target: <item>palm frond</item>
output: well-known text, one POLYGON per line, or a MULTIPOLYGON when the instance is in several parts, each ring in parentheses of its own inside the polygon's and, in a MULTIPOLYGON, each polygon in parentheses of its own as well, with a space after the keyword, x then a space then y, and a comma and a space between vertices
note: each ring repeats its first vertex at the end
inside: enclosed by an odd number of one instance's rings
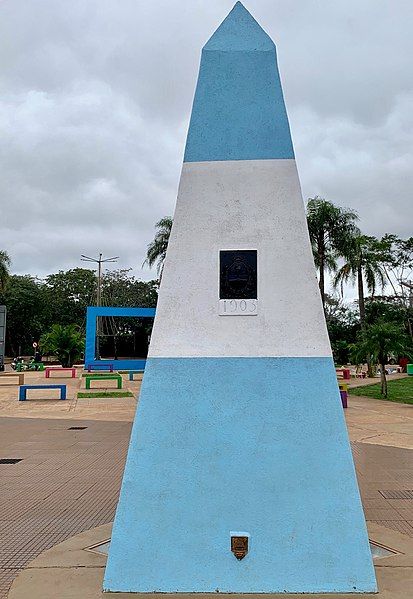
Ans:
POLYGON ((156 223, 155 227, 156 229, 154 240, 148 244, 146 258, 142 265, 143 268, 146 264, 151 268, 156 265, 158 276, 160 277, 162 272, 163 266, 165 260, 167 248, 172 227, 173 221, 172 217, 164 217, 156 223))

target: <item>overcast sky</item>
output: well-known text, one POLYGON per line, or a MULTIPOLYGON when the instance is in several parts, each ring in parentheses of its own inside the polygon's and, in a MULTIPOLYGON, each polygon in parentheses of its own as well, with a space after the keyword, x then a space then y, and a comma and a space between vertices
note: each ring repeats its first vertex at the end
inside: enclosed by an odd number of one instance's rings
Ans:
MULTIPOLYGON (((140 268, 157 219, 173 213, 201 48, 235 3, 229 0, 0 0, 0 248, 10 252, 13 272, 41 275, 82 265, 79 254, 119 256, 118 268, 134 267, 136 275, 148 279, 154 274, 140 268)), ((378 236, 389 231, 405 237, 412 234, 413 148, 413 0, 246 0, 245 5, 275 41, 304 197, 317 195, 358 210, 364 232, 378 236)))

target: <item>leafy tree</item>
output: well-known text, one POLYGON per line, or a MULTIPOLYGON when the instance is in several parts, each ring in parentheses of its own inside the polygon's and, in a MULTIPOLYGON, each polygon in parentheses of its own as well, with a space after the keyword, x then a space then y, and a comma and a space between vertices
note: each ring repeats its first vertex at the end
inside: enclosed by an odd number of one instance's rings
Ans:
POLYGON ((365 361, 366 356, 369 356, 371 362, 380 364, 381 382, 381 394, 387 399, 387 383, 385 367, 392 358, 411 353, 411 342, 405 334, 403 328, 399 325, 380 320, 374 324, 368 325, 359 332, 356 343, 352 344, 351 349, 351 355, 355 363, 361 363, 365 361))
MULTIPOLYGON (((12 275, 5 290, 0 291, 0 304, 6 304, 8 312, 8 321, 6 343, 6 355, 29 354, 33 352, 32 343, 39 340, 40 336, 55 323, 63 326, 74 324, 83 329, 85 325, 86 307, 95 304, 96 292, 96 275, 93 270, 77 268, 49 275, 44 281, 33 277, 12 275)), ((156 306, 158 281, 140 281, 129 275, 129 270, 104 273, 102 284, 102 298, 105 305, 152 307, 156 306)), ((151 319, 134 320, 126 319, 126 329, 120 326, 120 319, 116 319, 116 334, 122 335, 122 331, 126 331, 124 337, 128 338, 126 347, 120 346, 120 350, 145 355, 148 337, 152 324, 151 319)), ((107 325, 108 319, 102 319, 107 325)), ((110 344, 110 338, 106 341, 110 344)))
POLYGON ((40 347, 43 352, 48 355, 52 354, 56 355, 63 367, 71 367, 75 361, 79 359, 84 348, 84 337, 78 326, 73 324, 64 326, 59 324, 54 324, 49 332, 42 335, 40 339, 40 347))
POLYGON ((0 292, 0 304, 5 304, 7 308, 6 354, 15 356, 20 353, 29 355, 33 352, 32 343, 39 340, 40 335, 47 328, 47 302, 41 281, 30 276, 11 275, 6 288, 2 294, 0 292))
POLYGON ((9 272, 9 268, 11 264, 11 260, 7 252, 3 250, 0 250, 0 292, 4 290, 10 275, 9 272))
POLYGON ((405 307, 396 301, 393 301, 391 297, 389 298, 385 296, 377 297, 366 299, 366 324, 368 325, 373 324, 379 321, 383 321, 390 322, 399 326, 404 326, 406 333, 408 330, 408 324, 406 319, 406 315, 413 317, 413 309, 406 311, 405 307))
MULTIPOLYGON (((147 353, 148 341, 152 328, 153 323, 152 319, 121 318, 103 317, 101 321, 102 336, 100 340, 100 348, 102 355, 113 355, 115 359, 120 355, 139 356, 145 357, 147 353)), ((143 282, 128 274, 131 269, 113 271, 106 273, 103 278, 102 293, 105 304, 123 307, 155 307, 157 300, 158 281, 143 282)))
POLYGON ((147 264, 150 268, 156 264, 158 276, 161 279, 163 267, 172 226, 173 221, 171 217, 165 217, 156 223, 155 227, 157 230, 153 241, 148 245, 146 258, 143 265, 147 264))
POLYGON ((410 337, 413 344, 413 306, 405 305, 400 300, 400 298, 392 296, 385 296, 377 297, 377 296, 373 299, 367 299, 366 304, 366 322, 371 325, 379 320, 385 320, 403 327, 405 331, 410 337))
POLYGON ((359 311, 361 324, 364 327, 366 316, 364 282, 367 286, 368 291, 373 297, 378 283, 383 289, 386 282, 384 270, 382 263, 382 256, 380 244, 375 237, 358 234, 348 239, 347 244, 343 251, 345 262, 335 275, 333 283, 336 288, 339 284, 343 293, 343 284, 349 282, 353 283, 357 282, 359 311))
POLYGON ((157 302, 158 282, 154 280, 147 282, 138 280, 129 274, 130 269, 111 271, 104 274, 102 280, 102 296, 106 305, 112 305, 122 307, 155 307, 157 302))
POLYGON ((314 256, 315 264, 319 271, 319 286, 323 304, 325 307, 325 272, 328 271, 332 272, 336 270, 337 264, 336 260, 339 256, 343 255, 347 244, 350 239, 359 232, 356 223, 358 219, 357 213, 349 209, 339 207, 326 200, 317 196, 308 200, 307 207, 307 223, 314 256))
POLYGON ((82 268, 77 268, 66 271, 61 271, 46 277, 43 284, 47 303, 47 318, 49 326, 53 323, 65 325, 73 323, 83 327, 85 323, 86 308, 95 303, 97 284, 96 274, 93 270, 82 268))
POLYGON ((380 241, 383 268, 389 284, 394 292, 394 296, 398 298, 407 306, 410 304, 410 300, 412 293, 411 288, 408 292, 406 286, 402 284, 413 276, 413 237, 406 239, 402 239, 392 234, 385 234, 380 241))
POLYGON ((354 309, 351 308, 336 298, 326 294, 325 315, 332 350, 335 363, 339 365, 346 364, 350 361, 349 350, 350 344, 353 342, 360 327, 357 315, 354 309))

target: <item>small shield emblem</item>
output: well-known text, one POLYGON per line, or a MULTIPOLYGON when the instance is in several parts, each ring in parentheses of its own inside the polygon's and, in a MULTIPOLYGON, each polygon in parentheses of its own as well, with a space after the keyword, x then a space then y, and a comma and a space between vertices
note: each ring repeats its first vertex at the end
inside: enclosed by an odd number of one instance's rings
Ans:
POLYGON ((236 558, 241 561, 247 554, 248 552, 248 536, 231 536, 231 550, 236 558))

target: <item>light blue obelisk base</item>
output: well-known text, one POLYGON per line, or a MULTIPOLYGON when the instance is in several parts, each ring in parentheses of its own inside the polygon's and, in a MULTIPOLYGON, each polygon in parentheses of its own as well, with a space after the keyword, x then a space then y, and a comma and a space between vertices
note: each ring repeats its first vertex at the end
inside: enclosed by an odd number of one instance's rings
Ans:
POLYGON ((155 359, 148 360, 137 417, 134 426, 105 578, 105 588, 121 591, 166 592, 276 593, 285 591, 301 593, 371 591, 374 580, 364 521, 332 362, 329 358, 207 359, 155 359), (237 561, 230 551, 230 532, 242 530, 250 534, 250 551, 242 561, 237 561))

